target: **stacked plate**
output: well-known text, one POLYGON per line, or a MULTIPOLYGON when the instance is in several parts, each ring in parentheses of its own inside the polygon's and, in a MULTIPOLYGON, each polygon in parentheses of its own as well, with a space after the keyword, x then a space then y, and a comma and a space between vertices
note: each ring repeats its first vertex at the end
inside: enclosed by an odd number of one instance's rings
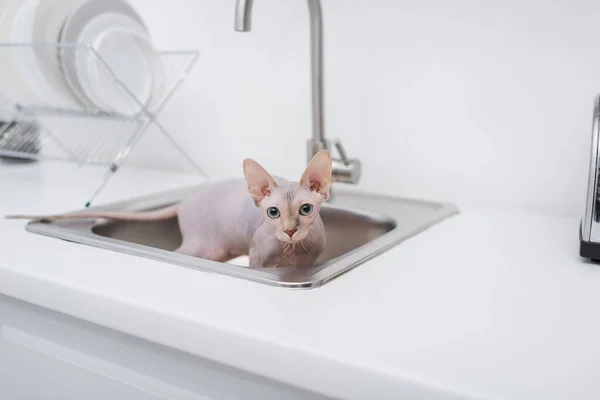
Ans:
POLYGON ((137 114, 145 107, 152 108, 162 98, 164 90, 164 70, 159 54, 155 51, 147 28, 140 16, 126 0, 0 0, 0 42, 14 44, 7 47, 0 47, 0 94, 9 100, 20 104, 64 108, 84 108, 124 114, 137 114))

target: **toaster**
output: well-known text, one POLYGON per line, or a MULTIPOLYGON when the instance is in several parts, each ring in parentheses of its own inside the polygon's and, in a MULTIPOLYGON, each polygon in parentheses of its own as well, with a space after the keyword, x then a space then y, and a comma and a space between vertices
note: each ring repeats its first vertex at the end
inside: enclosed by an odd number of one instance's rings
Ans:
POLYGON ((600 261, 600 189, 598 185, 599 181, 599 172, 600 164, 598 147, 600 143, 599 137, 600 133, 600 94, 594 99, 594 105, 592 129, 590 157, 585 207, 585 211, 580 224, 579 234, 580 240, 580 256, 584 258, 596 261, 600 261))

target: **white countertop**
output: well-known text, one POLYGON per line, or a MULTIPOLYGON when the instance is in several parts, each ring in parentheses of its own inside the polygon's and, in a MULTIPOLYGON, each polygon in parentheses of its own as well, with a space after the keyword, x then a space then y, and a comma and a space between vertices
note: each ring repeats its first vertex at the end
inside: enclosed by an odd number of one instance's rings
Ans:
MULTIPOLYGON (((319 288, 311 290, 288 290, 221 275, 201 272, 25 232, 25 221, 0 220, 0 292, 26 301, 328 395, 350 399, 374 398, 394 392, 394 398, 438 397, 453 398, 450 393, 492 399, 599 399, 600 391, 600 267, 581 261, 578 255, 578 220, 503 211, 461 209, 461 214, 443 222, 319 288)), ((0 165, 0 213, 60 212, 82 207, 98 182, 87 178, 92 172, 58 164, 13 166, 0 165)), ((122 170, 99 199, 100 203, 201 182, 197 176, 146 170, 122 170)))

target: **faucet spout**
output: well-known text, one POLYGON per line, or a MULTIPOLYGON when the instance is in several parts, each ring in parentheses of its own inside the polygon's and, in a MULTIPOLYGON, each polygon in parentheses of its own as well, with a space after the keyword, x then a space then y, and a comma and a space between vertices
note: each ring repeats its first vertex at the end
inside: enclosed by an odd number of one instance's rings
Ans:
POLYGON ((248 32, 251 30, 252 8, 253 4, 253 0, 238 0, 236 5, 235 22, 235 30, 241 32, 248 32))
MULTIPOLYGON (((323 63, 323 32, 322 9, 320 0, 307 0, 310 20, 310 42, 312 117, 312 135, 308 143, 308 161, 318 152, 325 149, 330 151, 331 145, 325 136, 324 121, 323 63)), ((334 166, 332 173, 334 181, 350 183, 358 183, 361 173, 360 161, 347 159, 342 149, 340 141, 336 141, 336 146, 340 152, 342 159, 335 160, 339 165, 338 169, 334 166)), ((235 15, 235 30, 241 32, 247 32, 251 30, 253 0, 237 0, 235 15)))

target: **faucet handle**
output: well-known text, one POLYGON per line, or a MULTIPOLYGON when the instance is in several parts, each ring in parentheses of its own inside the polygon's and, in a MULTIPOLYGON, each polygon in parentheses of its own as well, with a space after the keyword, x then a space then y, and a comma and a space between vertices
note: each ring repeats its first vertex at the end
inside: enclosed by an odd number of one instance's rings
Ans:
POLYGON ((350 165, 350 161, 346 153, 340 140, 341 139, 336 138, 334 140, 333 138, 333 143, 335 146, 341 158, 341 161, 346 165, 350 165))
POLYGON ((359 182, 361 175, 361 164, 359 160, 348 158, 347 154, 340 140, 338 138, 331 140, 339 153, 340 159, 333 159, 334 163, 332 173, 334 181, 355 184, 359 182))

